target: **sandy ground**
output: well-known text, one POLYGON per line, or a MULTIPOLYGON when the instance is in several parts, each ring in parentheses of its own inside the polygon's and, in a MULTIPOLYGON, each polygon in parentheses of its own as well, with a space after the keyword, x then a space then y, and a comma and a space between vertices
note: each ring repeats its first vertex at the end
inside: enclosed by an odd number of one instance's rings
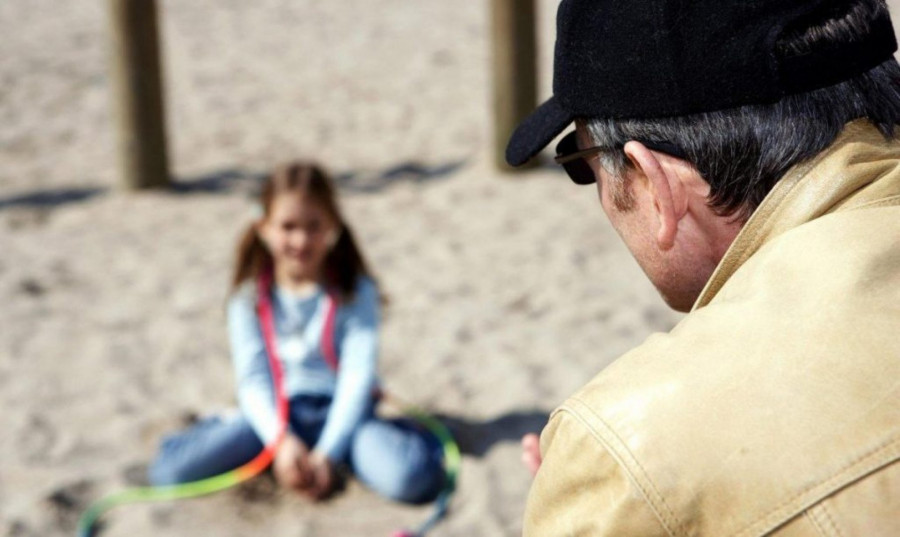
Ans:
MULTIPOLYGON (((558 170, 546 166, 514 178, 497 173, 490 164, 488 3, 438 0, 293 0, 161 2, 171 163, 177 189, 128 195, 117 190, 116 139, 111 127, 105 1, 4 0, 0 10, 0 431, 0 536, 72 536, 78 514, 88 502, 125 486, 127 473, 148 460, 161 434, 178 426, 186 414, 210 412, 234 404, 223 311, 234 241, 253 213, 252 195, 260 174, 278 162, 299 157, 318 159, 339 175, 344 207, 391 301, 383 332, 381 370, 387 388, 448 418, 465 452, 461 481, 449 518, 434 531, 434 536, 517 536, 530 479, 519 463, 518 437, 541 428, 550 410, 622 352, 677 321, 644 278, 601 213, 594 189, 573 187, 558 170)), ((276 492, 264 478, 252 485, 190 502, 122 507, 108 516, 105 535, 327 536, 382 535, 423 520, 430 508, 390 504, 353 482, 337 499, 315 506, 276 492)), ((555 1, 542 1, 541 12, 543 95, 547 95, 555 1)))

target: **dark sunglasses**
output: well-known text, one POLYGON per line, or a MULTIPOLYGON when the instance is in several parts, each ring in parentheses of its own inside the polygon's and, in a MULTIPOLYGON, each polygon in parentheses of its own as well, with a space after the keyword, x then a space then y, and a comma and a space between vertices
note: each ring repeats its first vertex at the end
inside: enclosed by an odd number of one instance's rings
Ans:
MULTIPOLYGON (((597 146, 581 150, 578 149, 576 132, 572 131, 561 139, 556 148, 555 162, 563 167, 567 174, 574 183, 581 185, 593 184, 597 180, 592 169, 585 158, 601 152, 617 150, 621 151, 624 147, 597 146)), ((667 141, 653 141, 637 140, 649 149, 665 153, 684 160, 686 159, 685 153, 678 147, 667 141)))

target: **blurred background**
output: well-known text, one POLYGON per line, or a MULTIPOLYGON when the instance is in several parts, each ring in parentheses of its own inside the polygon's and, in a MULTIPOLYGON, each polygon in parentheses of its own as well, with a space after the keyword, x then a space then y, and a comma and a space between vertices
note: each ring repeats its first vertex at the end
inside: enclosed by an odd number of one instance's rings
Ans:
MULTIPOLYGON (((494 49, 490 1, 402 0, 224 0, 158 1, 158 17, 169 187, 137 191, 125 189, 112 63, 116 55, 108 0, 3 0, 0 7, 0 429, 0 536, 73 536, 77 517, 90 501, 122 488, 151 456, 161 435, 180 426, 186 417, 234 405, 234 389, 225 330, 224 306, 236 239, 254 215, 254 195, 261 176, 278 163, 295 158, 316 159, 337 177, 344 209, 390 300, 382 335, 381 373, 388 389, 446 418, 464 451, 462 478, 449 515, 433 536, 518 536, 530 477, 520 464, 519 436, 542 428, 550 411, 616 357, 655 331, 670 329, 680 317, 665 307, 602 215, 594 188, 578 188, 546 162, 523 173, 510 174, 495 166, 494 49)), ((111 513, 103 535, 329 536, 383 534, 422 521, 429 509, 391 504, 353 483, 336 500, 314 506, 275 490, 263 480, 208 498, 175 503, 123 507, 111 513)), ((556 0, 537 0, 535 22, 538 101, 549 97, 556 0)))

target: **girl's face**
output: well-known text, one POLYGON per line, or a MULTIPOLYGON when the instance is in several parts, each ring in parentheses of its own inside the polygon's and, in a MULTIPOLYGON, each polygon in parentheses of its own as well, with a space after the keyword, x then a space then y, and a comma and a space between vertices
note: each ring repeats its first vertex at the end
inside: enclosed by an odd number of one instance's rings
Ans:
POLYGON ((302 197, 295 193, 285 193, 275 196, 272 200, 268 216, 258 227, 259 234, 271 253, 275 266, 276 277, 287 277, 294 282, 320 279, 324 259, 336 240, 339 229, 336 221, 320 204, 306 197, 302 197))

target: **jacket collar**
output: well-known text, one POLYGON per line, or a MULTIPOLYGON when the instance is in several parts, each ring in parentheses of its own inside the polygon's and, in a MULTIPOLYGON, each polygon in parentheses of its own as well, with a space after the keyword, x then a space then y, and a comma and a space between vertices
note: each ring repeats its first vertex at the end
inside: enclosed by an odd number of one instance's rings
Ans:
POLYGON ((867 192, 869 186, 896 170, 900 164, 900 143, 886 140, 868 120, 857 120, 848 123, 832 145, 811 160, 791 168, 775 186, 748 220, 725 254, 692 308, 694 312, 710 303, 728 279, 753 255, 766 243, 783 233, 831 212, 853 208, 871 201, 884 193, 877 189, 867 192))

